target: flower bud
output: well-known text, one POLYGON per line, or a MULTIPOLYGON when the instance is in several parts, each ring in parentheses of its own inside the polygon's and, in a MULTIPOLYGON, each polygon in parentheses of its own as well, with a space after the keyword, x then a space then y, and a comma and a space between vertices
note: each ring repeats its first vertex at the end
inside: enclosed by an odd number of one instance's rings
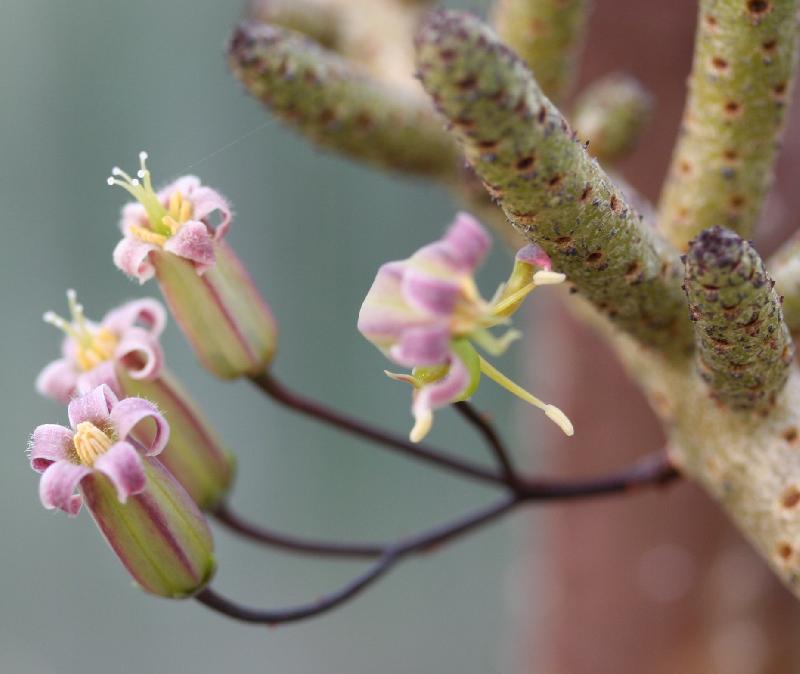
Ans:
POLYGON ((143 282, 155 275, 172 312, 204 366, 220 378, 229 379, 261 373, 271 362, 276 347, 277 329, 273 316, 241 262, 223 239, 231 220, 231 210, 226 200, 217 192, 205 186, 195 176, 184 176, 157 193, 153 188, 146 164, 147 154, 141 152, 138 178, 132 178, 119 168, 114 168, 107 183, 123 187, 138 200, 123 207, 121 227, 124 236, 114 250, 114 262, 126 274, 143 282), (210 216, 218 213, 220 223, 213 227, 210 216))

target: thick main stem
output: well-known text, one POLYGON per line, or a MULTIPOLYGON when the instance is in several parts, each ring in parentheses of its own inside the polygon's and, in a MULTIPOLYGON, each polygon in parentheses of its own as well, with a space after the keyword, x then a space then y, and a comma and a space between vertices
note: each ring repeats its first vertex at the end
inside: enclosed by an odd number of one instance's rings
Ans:
POLYGON ((417 34, 417 62, 421 81, 442 114, 452 123, 452 130, 470 164, 516 228, 529 240, 541 246, 552 259, 554 268, 562 272, 599 310, 641 342, 678 358, 692 350, 692 340, 680 286, 681 267, 677 253, 647 225, 584 147, 574 137, 564 117, 543 94, 527 67, 506 47, 489 28, 471 15, 449 11, 431 12, 417 34))

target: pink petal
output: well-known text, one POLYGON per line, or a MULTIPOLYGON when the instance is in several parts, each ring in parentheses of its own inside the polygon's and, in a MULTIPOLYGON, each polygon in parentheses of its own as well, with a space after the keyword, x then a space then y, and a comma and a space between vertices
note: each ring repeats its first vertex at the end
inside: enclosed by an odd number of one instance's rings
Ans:
POLYGON ((163 366, 163 351, 157 338, 143 329, 136 327, 130 327, 123 335, 115 350, 115 357, 125 368, 134 379, 152 379, 158 376, 163 366))
POLYGON ((491 246, 491 237, 483 226, 472 216, 464 212, 460 212, 443 237, 441 241, 447 244, 464 269, 471 272, 483 261, 491 246))
POLYGON ((107 426, 112 420, 111 411, 118 403, 118 399, 109 386, 101 385, 82 395, 70 401, 68 407, 68 415, 72 428, 76 428, 79 423, 87 421, 101 428, 107 426))
POLYGON ((39 489, 40 500, 45 508, 50 509, 58 508, 73 516, 80 510, 81 500, 80 496, 75 494, 76 487, 82 479, 91 472, 90 468, 78 464, 74 464, 67 460, 60 460, 47 467, 40 480, 39 489))
POLYGON ((101 322, 101 326, 122 337, 128 329, 138 324, 155 338, 160 336, 166 324, 166 311, 160 302, 151 298, 143 298, 128 302, 108 312, 101 322))
POLYGON ((442 379, 422 387, 415 396, 412 407, 415 417, 427 410, 433 410, 450 404, 458 400, 470 385, 470 373, 461 359, 453 355, 451 361, 451 365, 447 375, 442 379))
POLYGON ((77 381, 76 392, 82 395, 88 393, 102 385, 108 386, 119 399, 123 394, 118 377, 117 376, 115 363, 110 360, 101 363, 91 370, 79 374, 77 381))
POLYGON ((121 213, 120 228, 123 235, 127 235, 132 226, 147 226, 147 215, 145 207, 140 202, 129 202, 122 207, 121 213))
POLYGON ((447 325, 413 328, 403 331, 399 343, 392 347, 390 353, 392 359, 400 365, 412 368, 418 366, 441 364, 447 361, 449 353, 450 332, 447 325))
POLYGON ((159 454, 165 447, 169 437, 169 426, 154 404, 140 398, 131 397, 121 400, 111 409, 110 419, 120 441, 126 440, 131 434, 134 428, 141 422, 151 417, 155 425, 155 432, 152 439, 144 448, 144 453, 151 456, 159 454))
POLYGON ((35 389, 39 394, 63 404, 67 404, 75 391, 79 373, 74 364, 66 358, 62 358, 49 363, 39 374, 35 383, 35 389))
POLYGON ((539 247, 534 244, 528 244, 519 250, 516 254, 515 259, 522 262, 535 266, 548 271, 552 270, 552 264, 548 255, 539 247))
POLYGON ((108 449, 108 451, 95 460, 93 468, 107 476, 116 488, 119 501, 124 504, 130 495, 141 493, 146 485, 146 477, 140 456, 131 444, 124 442, 117 442, 108 449))
POLYGON ((29 447, 29 457, 32 469, 41 473, 54 462, 67 459, 73 447, 73 432, 69 429, 60 425, 52 424, 44 424, 39 426, 34 430, 29 447))
POLYGON ((183 223, 177 233, 169 239, 164 246, 164 250, 193 262, 198 273, 200 275, 215 264, 215 255, 213 245, 213 239, 204 223, 194 220, 183 223))
POLYGON ((175 192, 179 192, 185 197, 189 198, 195 190, 201 186, 201 181, 197 176, 191 175, 186 175, 179 178, 158 191, 157 195, 163 205, 167 206, 171 195, 175 192))
POLYGON ((403 297, 410 306, 438 317, 450 317, 454 311, 460 292, 460 287, 458 283, 443 279, 415 269, 408 269, 404 275, 401 283, 403 297))
POLYGON ((214 239, 218 240, 225 236, 231 220, 231 208, 226 199, 216 191, 206 186, 199 186, 192 192, 191 201, 193 208, 193 213, 192 218, 195 220, 204 221, 214 229, 214 239), (215 211, 219 212, 220 220, 216 227, 206 220, 215 211))
POLYGON ((153 277, 155 269, 149 260, 150 253, 157 250, 157 246, 142 241, 131 235, 126 235, 117 245, 113 252, 113 260, 115 265, 130 277, 138 279, 141 284, 153 277))

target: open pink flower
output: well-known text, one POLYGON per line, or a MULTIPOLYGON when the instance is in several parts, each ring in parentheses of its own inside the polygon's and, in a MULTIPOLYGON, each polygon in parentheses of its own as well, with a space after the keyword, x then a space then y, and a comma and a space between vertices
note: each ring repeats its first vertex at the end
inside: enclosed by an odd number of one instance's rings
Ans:
POLYGON ((163 363, 163 353, 158 340, 166 323, 166 312, 160 303, 152 299, 141 299, 128 302, 106 314, 98 325, 88 320, 72 289, 67 294, 71 317, 68 321, 50 312, 45 314, 45 320, 61 329, 65 334, 62 346, 62 357, 48 364, 35 380, 38 393, 65 404, 78 392, 84 392, 105 383, 120 397, 124 395, 116 370, 121 367, 132 379, 151 380, 159 376, 163 363))
POLYGON ((138 398, 118 399, 108 386, 102 385, 72 400, 68 407, 68 416, 71 428, 50 424, 40 425, 34 430, 29 449, 30 466, 41 475, 39 492, 42 505, 48 509, 57 508, 75 516, 81 508, 81 496, 75 493, 82 480, 94 472, 104 474, 115 487, 118 500, 124 504, 129 496, 143 492, 146 481, 140 453, 154 457, 164 449, 169 435, 169 429, 164 419, 153 404, 138 398), (155 429, 147 446, 129 441, 133 429, 148 419, 154 422, 155 429))
POLYGON ((107 183, 121 187, 137 199, 122 209, 121 228, 124 236, 113 251, 114 262, 124 273, 142 283, 155 276, 174 318, 183 331, 203 365, 217 376, 227 379, 261 374, 271 361, 277 346, 277 326, 270 310, 241 261, 224 239, 232 218, 230 205, 219 193, 201 184, 196 176, 184 176, 158 192, 153 189, 150 172, 146 166, 147 153, 140 153, 141 168, 134 179, 119 168, 113 168, 107 183))
POLYGON ((572 427, 559 410, 538 400, 499 373, 474 350, 473 343, 491 355, 500 355, 520 333, 511 329, 498 339, 489 332, 490 328, 508 323, 508 318, 536 286, 562 282, 565 276, 551 271, 549 258, 536 246, 527 246, 518 253, 510 279, 500 287, 491 302, 482 299, 474 280, 475 269, 481 264, 491 245, 490 237, 479 222, 466 213, 459 213, 442 238, 422 248, 406 260, 390 262, 381 266, 361 308, 358 321, 358 330, 391 360, 401 366, 413 368, 412 375, 389 375, 415 386, 412 409, 416 422, 410 436, 413 441, 419 441, 430 429, 435 409, 468 398, 477 386, 481 372, 529 402, 540 407, 570 435, 572 427))
POLYGON ((143 283, 155 275, 155 269, 150 259, 151 253, 162 250, 188 260, 194 267, 198 274, 202 274, 214 265, 216 260, 214 243, 224 237, 231 220, 231 209, 225 198, 214 190, 201 184, 200 179, 194 176, 183 176, 157 192, 153 188, 149 171, 146 166, 147 153, 141 152, 140 157, 141 167, 135 179, 117 167, 112 170, 112 176, 108 178, 108 184, 122 186, 138 200, 123 207, 120 226, 124 236, 113 252, 114 264, 129 276, 143 283), (211 216, 216 212, 220 218, 216 226, 211 223, 211 216))

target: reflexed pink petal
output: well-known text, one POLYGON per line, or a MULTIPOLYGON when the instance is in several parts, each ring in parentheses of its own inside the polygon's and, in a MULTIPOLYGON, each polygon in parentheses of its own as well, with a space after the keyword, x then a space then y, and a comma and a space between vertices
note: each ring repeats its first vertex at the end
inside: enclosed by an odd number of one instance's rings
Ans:
POLYGON ((169 437, 169 426, 154 404, 140 398, 127 398, 118 402, 111 411, 110 419, 120 441, 126 440, 137 425, 146 419, 151 418, 155 424, 155 433, 149 445, 144 448, 145 454, 152 456, 159 454, 165 447, 169 437))
POLYGON ((405 272, 402 281, 402 293, 407 303, 413 307, 437 317, 449 317, 453 312, 460 293, 460 287, 458 283, 439 278, 423 272, 412 269, 405 272))
POLYGON ((149 259, 150 253, 158 249, 155 245, 141 241, 131 235, 127 235, 118 243, 113 252, 113 260, 115 265, 130 277, 138 279, 141 284, 154 276, 154 269, 149 259))
POLYGON ((44 424, 39 426, 34 430, 29 447, 29 457, 32 469, 41 473, 54 462, 67 459, 72 449, 73 433, 70 429, 56 424, 44 424))
POLYGON ((101 385, 84 394, 72 399, 68 406, 68 417, 71 425, 74 429, 81 422, 88 421, 101 428, 107 426, 111 421, 110 413, 118 402, 118 398, 108 386, 101 385))
POLYGON ((77 381, 76 392, 81 395, 88 393, 102 385, 108 386, 119 399, 123 394, 116 372, 115 363, 112 361, 104 361, 90 370, 79 374, 77 381))
POLYGON ((115 357, 134 379, 152 379, 158 376, 163 366, 163 351, 157 338, 143 329, 136 327, 130 327, 123 335, 115 350, 115 357), (136 358, 126 358, 134 355, 136 358))
POLYGON ((183 224, 175 235, 168 239, 164 246, 164 250, 193 262, 198 273, 201 274, 214 265, 215 261, 215 255, 213 245, 213 239, 204 223, 197 221, 188 221, 183 224))
POLYGON ((107 476, 113 484, 116 489, 119 501, 124 504, 130 495, 141 493, 146 485, 146 478, 141 459, 138 453, 133 446, 126 442, 117 442, 109 448, 107 452, 96 459, 93 468, 107 476))
POLYGON ((470 385, 470 373, 461 359, 453 355, 451 361, 451 365, 447 375, 438 381, 426 385, 419 389, 412 404, 412 410, 415 416, 427 410, 433 410, 450 404, 458 400, 470 385))
POLYGON ((80 509, 81 499, 75 492, 77 486, 82 479, 91 472, 90 468, 78 464, 74 464, 67 460, 60 460, 47 467, 41 477, 39 487, 40 500, 45 508, 50 509, 58 508, 71 515, 76 515, 80 509))
POLYGON ((231 220, 231 208, 226 199, 220 194, 211 188, 204 186, 199 186, 192 192, 191 201, 193 208, 193 219, 198 220, 204 220, 215 211, 219 211, 220 221, 214 228, 214 239, 218 240, 225 236, 231 220))
POLYGON ((491 246, 491 237, 483 226, 472 216, 464 212, 460 212, 443 237, 441 241, 449 245, 456 256, 465 269, 471 272, 483 261, 491 246))
POLYGON ((143 298, 128 302, 108 312, 101 322, 101 326, 122 337, 128 329, 138 324, 141 328, 146 330, 154 337, 159 337, 163 331, 166 323, 166 312, 163 305, 157 300, 150 298, 143 298))
POLYGON ((201 183, 200 179, 196 176, 192 175, 188 175, 180 177, 157 192, 157 196, 161 201, 163 205, 167 206, 171 195, 175 192, 180 192, 183 196, 188 198, 192 196, 193 191, 200 187, 201 183))
POLYGON ((66 358, 62 358, 49 363, 39 374, 35 383, 35 389, 39 394, 63 404, 67 403, 75 392, 79 373, 74 364, 66 358))
POLYGON ((447 325, 413 328, 403 331, 399 343, 392 347, 390 354, 391 358, 400 365, 412 368, 418 366, 441 364, 446 362, 449 352, 450 331, 447 325))
POLYGON ((539 247, 534 244, 528 244, 519 250, 516 254, 515 259, 548 271, 552 269, 552 264, 548 255, 539 247))

